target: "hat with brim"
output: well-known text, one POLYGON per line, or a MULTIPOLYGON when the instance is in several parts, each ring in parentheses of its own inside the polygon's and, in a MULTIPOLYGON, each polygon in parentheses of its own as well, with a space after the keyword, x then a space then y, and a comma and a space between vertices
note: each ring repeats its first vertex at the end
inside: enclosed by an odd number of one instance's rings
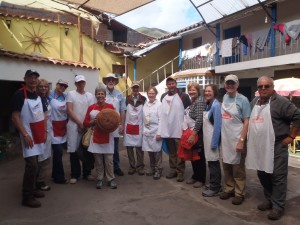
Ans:
POLYGON ((38 72, 30 69, 26 71, 25 76, 25 77, 33 75, 36 75, 38 78, 40 76, 38 72))
POLYGON ((119 82, 119 79, 117 78, 115 74, 111 73, 109 73, 102 79, 104 84, 107 85, 107 80, 110 78, 114 78, 115 80, 115 84, 116 86, 119 82))
POLYGON ((136 87, 140 87, 140 85, 138 81, 133 81, 130 87, 132 88, 136 86, 136 87))
POLYGON ((57 82, 57 84, 66 85, 64 86, 68 87, 68 82, 65 81, 61 79, 60 78, 57 82))
POLYGON ((77 75, 75 78, 75 83, 82 81, 86 81, 85 76, 83 75, 77 75))
POLYGON ((239 81, 237 76, 232 74, 230 74, 225 77, 225 82, 230 81, 234 81, 232 82, 238 83, 239 81))
POLYGON ((166 83, 170 81, 174 81, 177 82, 175 78, 171 76, 170 76, 166 79, 166 83))

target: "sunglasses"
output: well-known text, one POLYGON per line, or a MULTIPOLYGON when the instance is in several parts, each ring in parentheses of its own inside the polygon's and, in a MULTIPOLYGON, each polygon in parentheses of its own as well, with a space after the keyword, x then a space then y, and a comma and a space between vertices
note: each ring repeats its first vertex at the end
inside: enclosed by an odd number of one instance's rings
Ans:
POLYGON ((62 87, 67 88, 68 86, 64 84, 58 84, 62 87))
POLYGON ((114 82, 116 80, 113 78, 107 78, 107 82, 114 82))
POLYGON ((260 89, 268 89, 273 86, 271 85, 258 85, 257 88, 260 89))
POLYGON ((237 83, 231 80, 228 81, 226 81, 225 84, 228 85, 235 85, 237 83))

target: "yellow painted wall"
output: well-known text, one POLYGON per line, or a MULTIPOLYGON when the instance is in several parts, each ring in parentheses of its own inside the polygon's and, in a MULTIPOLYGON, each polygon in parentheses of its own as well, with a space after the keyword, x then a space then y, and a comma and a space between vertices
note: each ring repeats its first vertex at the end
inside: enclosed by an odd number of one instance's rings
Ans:
MULTIPOLYGON (((78 62, 80 58, 79 35, 77 26, 69 26, 69 31, 67 35, 65 33, 65 29, 66 25, 62 25, 55 23, 16 18, 6 17, 0 17, 0 29, 1 33, 0 38, 0 48, 10 51, 23 54, 30 54, 34 53, 40 56, 47 57, 51 57, 57 59, 61 59, 78 62), (41 36, 43 41, 41 45, 33 45, 31 40, 34 36, 41 36), (7 18, 11 20, 11 25, 10 29, 7 28, 6 23, 7 18)), ((100 68, 99 81, 102 81, 102 76, 104 76, 108 73, 112 72, 112 64, 124 65, 124 59, 112 54, 105 50, 103 45, 96 42, 86 35, 82 34, 83 56, 83 62, 88 65, 98 67, 100 68)), ((125 90, 125 83, 121 78, 119 88, 125 90)))

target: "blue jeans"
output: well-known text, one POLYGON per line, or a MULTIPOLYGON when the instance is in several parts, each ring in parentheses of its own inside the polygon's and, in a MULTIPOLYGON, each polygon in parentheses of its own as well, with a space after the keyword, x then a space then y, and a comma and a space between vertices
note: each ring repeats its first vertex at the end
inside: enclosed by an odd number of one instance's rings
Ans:
POLYGON ((52 173, 52 177, 55 183, 56 182, 61 182, 65 180, 65 176, 64 171, 62 159, 63 153, 63 144, 52 144, 53 154, 53 160, 52 173))
POLYGON ((119 139, 120 138, 116 137, 114 139, 114 148, 113 161, 114 171, 118 170, 119 168, 120 170, 120 165, 119 150, 119 139))

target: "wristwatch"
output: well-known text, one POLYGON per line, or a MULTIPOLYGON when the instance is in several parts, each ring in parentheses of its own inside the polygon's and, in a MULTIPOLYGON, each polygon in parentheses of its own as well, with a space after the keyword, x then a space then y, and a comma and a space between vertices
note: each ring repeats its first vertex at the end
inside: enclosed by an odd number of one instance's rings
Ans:
POLYGON ((244 142, 244 138, 240 138, 240 141, 243 142, 244 142))

